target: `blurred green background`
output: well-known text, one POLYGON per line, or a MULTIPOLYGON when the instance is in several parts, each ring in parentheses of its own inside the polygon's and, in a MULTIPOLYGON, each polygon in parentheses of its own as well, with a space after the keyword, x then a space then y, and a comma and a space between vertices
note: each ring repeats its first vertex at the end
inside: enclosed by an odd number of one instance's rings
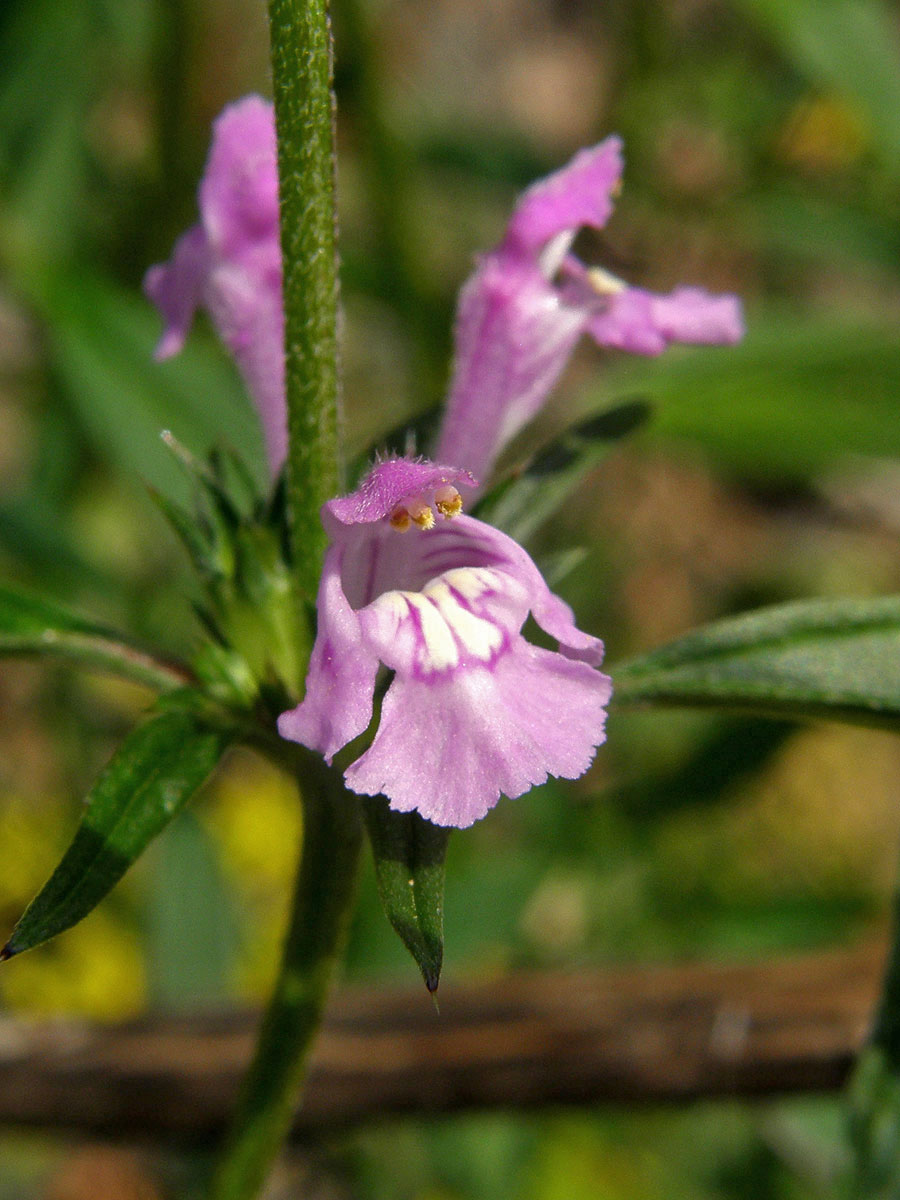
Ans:
MULTIPOLYGON (((610 226, 581 249, 630 281, 663 290, 684 282, 745 297, 749 335, 737 350, 676 350, 651 362, 582 347, 541 424, 543 433, 616 400, 640 396, 655 406, 652 422, 601 465, 532 549, 585 544, 589 552, 559 586, 614 662, 720 615, 787 598, 900 591, 900 12, 878 0, 490 0, 335 0, 346 421, 351 454, 440 400, 447 375, 454 296, 476 253, 497 241, 516 192, 585 144, 618 130, 626 143, 625 186, 610 226)), ((139 294, 142 275, 196 216, 195 196, 213 117, 229 99, 268 88, 266 12, 258 0, 6 0, 0 4, 0 574, 181 653, 195 645, 191 579, 146 486, 181 495, 187 486, 158 440, 163 427, 199 453, 221 440, 240 447, 263 474, 261 438, 233 367, 202 321, 178 360, 152 363, 159 318, 139 294)), ((900 831, 900 747, 887 734, 692 714, 615 713, 595 768, 575 786, 546 785, 450 841, 445 978, 481 978, 516 969, 701 958, 730 960, 859 941, 884 930, 900 831)), ((319 1146, 285 1193, 400 1200, 744 1200, 835 1196, 838 1102, 819 1099, 632 1113, 621 1111, 394 1122, 319 1146)), ((260 998, 272 973, 299 823, 293 787, 259 759, 240 753, 88 921, 0 972, 0 1001, 7 1011, 121 1017, 149 1007, 215 1006, 260 998)), ((5 661, 0 676, 0 917, 10 927, 66 845, 91 778, 149 698, 137 688, 44 665, 5 661)), ((151 1185, 127 1155, 12 1131, 0 1135, 0 1198, 189 1194, 198 1164, 163 1152, 151 1157, 151 1185)), ((418 974, 383 918, 367 864, 346 977, 415 983, 418 974)))

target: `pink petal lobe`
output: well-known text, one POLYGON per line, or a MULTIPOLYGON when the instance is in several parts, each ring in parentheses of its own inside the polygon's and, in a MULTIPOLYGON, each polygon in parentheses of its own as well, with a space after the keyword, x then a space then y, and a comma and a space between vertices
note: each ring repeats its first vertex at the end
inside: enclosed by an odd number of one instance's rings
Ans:
POLYGON ((503 247, 534 258, 552 238, 564 232, 571 232, 583 226, 602 228, 612 212, 612 197, 620 182, 623 168, 621 138, 611 136, 594 147, 581 150, 565 167, 531 185, 523 194, 509 223, 503 247))
POLYGON ((609 680, 589 667, 535 647, 520 639, 491 667, 476 668, 429 681, 396 677, 384 701, 381 725, 371 748, 345 773, 348 786, 363 794, 387 793, 393 810, 416 811, 436 824, 464 828, 485 815, 503 793, 513 799, 552 775, 575 779, 587 769, 604 737, 605 708, 609 695, 609 680))
POLYGON ((202 303, 209 267, 209 249, 203 228, 199 224, 189 230, 177 241, 170 262, 150 267, 144 277, 143 288, 146 295, 157 307, 164 319, 165 328, 155 351, 156 360, 163 360, 175 355, 182 349, 198 306, 202 303))
POLYGON ((604 310, 591 317, 587 329, 598 343, 603 345, 649 356, 658 355, 671 343, 722 345, 732 345, 742 338, 744 330, 740 301, 732 295, 712 295, 699 288, 681 287, 666 295, 658 295, 639 288, 627 288, 610 297, 604 310))
POLYGON ((504 533, 466 514, 437 518, 432 526, 403 532, 380 516, 409 484, 429 485, 443 478, 443 469, 420 460, 395 460, 375 466, 379 486, 370 492, 365 484, 348 500, 346 524, 323 508, 331 540, 318 600, 319 625, 303 703, 279 719, 279 733, 331 756, 369 726, 378 664, 393 672, 372 745, 344 772, 348 786, 363 794, 384 793, 399 812, 414 809, 436 823, 464 827, 483 815, 502 793, 515 797, 551 774, 572 778, 585 771, 604 736, 605 708, 610 692, 610 679, 594 668, 602 658, 602 642, 576 629, 570 608, 552 594, 529 555, 504 533), (561 643, 559 653, 531 646, 520 634, 529 612, 561 643))
POLYGON ((372 717, 375 680, 379 666, 378 659, 366 650, 361 637, 358 619, 345 598, 341 582, 341 548, 332 546, 327 553, 318 598, 319 628, 308 671, 305 698, 297 707, 282 714, 277 723, 279 734, 321 753, 329 763, 336 752, 366 729, 372 717))

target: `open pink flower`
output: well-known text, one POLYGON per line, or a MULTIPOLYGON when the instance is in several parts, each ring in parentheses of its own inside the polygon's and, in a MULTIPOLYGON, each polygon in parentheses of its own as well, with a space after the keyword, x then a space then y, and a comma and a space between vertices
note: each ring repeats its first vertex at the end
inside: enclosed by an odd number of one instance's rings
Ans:
POLYGON ((272 104, 252 95, 226 108, 214 123, 212 144, 198 195, 201 220, 178 240, 169 263, 152 266, 145 277, 144 290, 164 316, 165 328, 156 352, 158 358, 165 359, 181 350, 198 306, 205 306, 219 334, 235 358, 261 418, 271 470, 277 474, 286 456, 287 434, 284 371, 284 332, 276 144, 272 104))
POLYGON ((302 704, 279 717, 278 732, 324 754, 327 761, 370 726, 379 668, 395 673, 384 697, 374 741, 345 771, 346 784, 359 794, 386 794, 393 810, 417 812, 439 825, 467 827, 493 807, 502 793, 514 798, 551 775, 575 779, 587 769, 604 737, 605 709, 612 688, 609 678, 596 669, 603 657, 603 643, 577 630, 570 608, 550 591, 529 555, 507 535, 460 512, 459 489, 473 486, 469 473, 423 460, 394 459, 377 464, 355 494, 325 504, 322 517, 330 538, 318 600, 319 627, 302 704), (529 644, 520 632, 529 613, 560 644, 557 652, 529 644))
POLYGON ((699 289, 682 287, 663 297, 628 285, 601 269, 585 267, 569 250, 580 227, 601 228, 609 218, 622 172, 621 139, 611 136, 597 146, 578 153, 565 168, 533 184, 520 199, 500 244, 483 258, 460 292, 455 333, 455 364, 447 408, 436 449, 436 458, 464 466, 484 480, 503 447, 542 407, 583 332, 602 345, 642 354, 658 354, 670 343, 734 344, 743 332, 739 300, 730 295, 712 296, 699 289))

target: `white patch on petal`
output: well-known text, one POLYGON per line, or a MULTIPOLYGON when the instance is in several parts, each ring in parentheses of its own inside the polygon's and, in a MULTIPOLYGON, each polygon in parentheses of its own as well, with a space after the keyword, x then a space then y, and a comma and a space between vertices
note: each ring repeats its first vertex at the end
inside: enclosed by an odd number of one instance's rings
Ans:
MULTIPOLYGON (((470 574, 465 570, 458 570, 425 586, 424 593, 439 610, 446 624, 468 657, 488 662, 503 643, 503 631, 494 623, 481 617, 476 616, 463 606, 451 590, 450 576, 461 576, 470 574)), ((478 583, 476 593, 481 594, 485 589, 478 583)))
POLYGON ((547 280, 551 280, 559 269, 574 240, 575 230, 567 229, 561 231, 549 239, 539 256, 538 265, 541 272, 547 280))
POLYGON ((377 652, 385 663, 395 669, 431 675, 453 670, 462 664, 491 663, 502 648, 511 626, 506 613, 511 581, 502 573, 488 567, 453 568, 431 579, 420 592, 397 590, 384 593, 368 607, 366 622, 377 652), (486 603, 491 598, 499 599, 504 617, 495 617, 486 603))
POLYGON ((420 621, 422 648, 418 659, 421 669, 432 672, 439 672, 459 665, 459 652, 444 611, 431 602, 427 594, 404 592, 403 596, 410 609, 417 613, 420 621))
MULTIPOLYGON (((442 582, 451 588, 468 601, 473 601, 489 591, 497 592, 502 590, 498 573, 489 568, 479 567, 463 567, 447 571, 436 582, 442 582)), ((428 585, 427 591, 434 585, 428 585)))
POLYGON ((415 594, 399 591, 389 591, 381 595, 372 607, 378 613, 380 620, 386 626, 390 625, 393 632, 408 616, 407 599, 415 594))

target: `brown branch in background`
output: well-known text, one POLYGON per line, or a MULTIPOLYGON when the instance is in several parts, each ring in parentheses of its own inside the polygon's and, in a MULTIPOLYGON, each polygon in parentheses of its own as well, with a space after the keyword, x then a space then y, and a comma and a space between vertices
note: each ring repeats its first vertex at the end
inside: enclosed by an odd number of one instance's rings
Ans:
MULTIPOLYGON (((631 969, 575 975, 521 974, 478 985, 446 985, 438 1015, 423 989, 347 989, 333 1001, 313 1063, 305 1104, 294 1129, 300 1135, 400 1113, 436 1114, 464 1110, 570 1104, 669 1102, 720 1096, 756 1096, 837 1089, 845 1080, 854 1055, 865 1038, 877 994, 885 950, 880 945, 846 953, 771 961, 753 966, 689 966, 631 969)), ((254 1013, 220 1016, 154 1017, 110 1028, 67 1022, 29 1024, 19 1018, 0 1022, 0 1122, 80 1129, 94 1134, 201 1140, 220 1135, 253 1044, 254 1013)))

